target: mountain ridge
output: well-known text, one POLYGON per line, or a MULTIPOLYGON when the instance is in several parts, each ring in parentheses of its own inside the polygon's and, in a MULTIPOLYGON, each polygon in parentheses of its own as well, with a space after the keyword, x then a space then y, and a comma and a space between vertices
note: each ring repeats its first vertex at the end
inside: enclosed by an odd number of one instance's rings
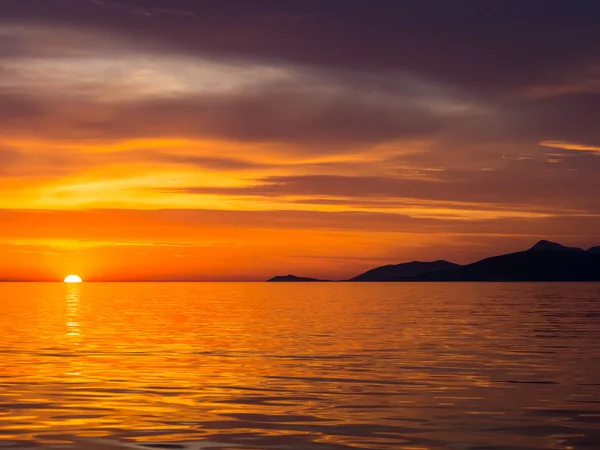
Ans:
MULTIPOLYGON (((422 281, 600 281, 600 246, 591 247, 587 250, 577 247, 569 247, 547 240, 541 240, 529 248, 522 251, 488 257, 470 264, 462 265, 443 260, 426 262, 420 261, 413 261, 376 267, 344 281, 352 282, 369 281, 393 281, 397 282, 422 281)), ((267 281, 291 282, 298 281, 327 281, 325 280, 288 275, 274 277, 267 281)))
POLYGON ((396 281, 397 279, 413 277, 436 271, 449 271, 462 266, 457 264, 443 260, 437 260, 432 262, 414 261, 405 263, 384 265, 371 269, 348 280, 357 282, 376 281, 396 281))
POLYGON ((554 251, 577 252, 585 252, 585 250, 581 248, 577 247, 568 247, 558 243, 546 240, 540 240, 526 251, 554 251))

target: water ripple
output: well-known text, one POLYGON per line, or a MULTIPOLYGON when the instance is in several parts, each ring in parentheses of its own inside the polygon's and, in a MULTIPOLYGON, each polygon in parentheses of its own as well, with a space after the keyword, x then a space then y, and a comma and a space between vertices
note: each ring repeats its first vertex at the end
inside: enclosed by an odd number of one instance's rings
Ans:
POLYGON ((0 449, 33 448, 108 450, 116 448, 147 449, 317 450, 396 449, 596 449, 600 438, 600 284, 486 283, 270 285, 261 283, 127 284, 63 284, 0 284, 0 319, 2 366, 0 377, 0 449))

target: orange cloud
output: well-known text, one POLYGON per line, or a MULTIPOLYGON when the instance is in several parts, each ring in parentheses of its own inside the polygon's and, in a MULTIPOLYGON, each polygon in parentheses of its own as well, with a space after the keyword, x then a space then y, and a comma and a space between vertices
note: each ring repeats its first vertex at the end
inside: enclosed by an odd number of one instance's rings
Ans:
MULTIPOLYGON (((0 50, 0 278, 61 279, 68 271, 89 279, 263 279, 281 269, 341 279, 378 263, 442 257, 467 261, 542 237, 586 236, 588 246, 597 243, 600 201, 597 197, 600 160, 580 153, 600 151, 599 147, 571 142, 597 142, 597 100, 581 94, 597 92, 597 72, 580 51, 595 57, 596 49, 574 42, 574 31, 552 26, 550 38, 537 41, 553 51, 535 51, 509 43, 510 65, 498 60, 488 48, 506 44, 491 25, 488 45, 474 45, 468 33, 454 33, 448 14, 464 23, 465 12, 452 7, 438 19, 425 12, 443 38, 443 54, 437 54, 438 41, 412 40, 410 46, 395 45, 413 31, 420 35, 421 21, 391 6, 375 6, 355 17, 352 7, 341 15, 351 21, 334 21, 330 9, 313 2, 292 15, 265 5, 251 14, 217 12, 201 2, 189 6, 191 16, 160 8, 132 10, 115 1, 82 2, 68 17, 45 22, 52 7, 41 1, 38 7, 0 3, 0 36, 12 44, 0 50), (495 69, 476 76, 464 61, 464 54, 495 69), (560 158, 540 156, 537 141, 543 146, 565 150, 560 158), (308 33, 323 44, 309 50, 300 44, 308 33), (556 30, 562 30, 570 37, 555 45, 556 30), (566 141, 542 141, 543 136, 564 136, 566 141), (354 32, 372 25, 377 32, 354 32), (155 17, 168 13, 168 22, 155 17)), ((468 24, 463 29, 480 30, 482 23, 468 24)), ((511 27, 514 39, 522 31, 511 27)))
POLYGON ((574 143, 563 141, 542 141, 539 145, 546 147, 564 149, 562 150, 585 151, 596 152, 600 152, 600 146, 587 145, 583 144, 574 143))

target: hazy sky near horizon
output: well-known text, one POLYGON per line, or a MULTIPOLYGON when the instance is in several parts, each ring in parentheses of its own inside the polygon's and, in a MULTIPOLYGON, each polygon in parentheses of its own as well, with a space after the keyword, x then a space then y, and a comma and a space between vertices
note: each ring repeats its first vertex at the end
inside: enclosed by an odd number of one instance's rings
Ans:
POLYGON ((97 280, 167 279, 252 280, 285 273, 336 278, 351 276, 376 265, 414 260, 446 259, 464 263, 496 253, 516 251, 543 237, 578 246, 600 245, 600 2, 593 0, 467 1, 421 0, 1 0, 0 5, 0 279, 59 279, 72 272, 97 280))

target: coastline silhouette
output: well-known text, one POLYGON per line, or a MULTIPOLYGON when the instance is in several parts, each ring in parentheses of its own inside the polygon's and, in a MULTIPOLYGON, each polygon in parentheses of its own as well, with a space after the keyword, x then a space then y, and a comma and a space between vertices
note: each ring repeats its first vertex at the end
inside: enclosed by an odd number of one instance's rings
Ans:
MULTIPOLYGON (((500 282, 513 281, 543 281, 547 282, 572 281, 582 282, 589 281, 600 281, 600 246, 595 246, 586 250, 576 247, 567 247, 555 242, 541 240, 527 250, 489 257, 466 265, 461 265, 443 260, 428 262, 415 261, 399 264, 376 267, 352 278, 338 281, 354 282, 451 281, 496 281, 500 282)), ((291 275, 277 276, 266 281, 270 282, 320 282, 329 280, 291 275)))

